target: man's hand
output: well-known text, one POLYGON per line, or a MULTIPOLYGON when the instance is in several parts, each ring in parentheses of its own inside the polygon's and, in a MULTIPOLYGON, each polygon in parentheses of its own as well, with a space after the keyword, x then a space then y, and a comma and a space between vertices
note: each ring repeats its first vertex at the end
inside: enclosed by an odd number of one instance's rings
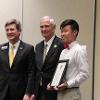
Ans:
POLYGON ((65 80, 65 82, 61 84, 58 86, 52 87, 55 89, 53 90, 60 91, 65 90, 68 86, 67 82, 65 80))
POLYGON ((35 96, 36 95, 32 94, 30 100, 35 100, 35 96))
POLYGON ((51 90, 50 91, 54 90, 52 86, 51 87, 50 82, 47 86, 47 90, 51 90))
POLYGON ((31 97, 29 95, 25 94, 23 98, 23 100, 30 100, 31 97))

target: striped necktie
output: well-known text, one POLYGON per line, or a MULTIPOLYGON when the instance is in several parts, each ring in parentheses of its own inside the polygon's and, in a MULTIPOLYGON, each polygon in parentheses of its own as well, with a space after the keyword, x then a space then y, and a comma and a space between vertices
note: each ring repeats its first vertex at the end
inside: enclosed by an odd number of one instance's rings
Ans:
POLYGON ((45 44, 44 47, 43 59, 43 63, 45 59, 45 58, 47 54, 47 46, 49 45, 45 44))

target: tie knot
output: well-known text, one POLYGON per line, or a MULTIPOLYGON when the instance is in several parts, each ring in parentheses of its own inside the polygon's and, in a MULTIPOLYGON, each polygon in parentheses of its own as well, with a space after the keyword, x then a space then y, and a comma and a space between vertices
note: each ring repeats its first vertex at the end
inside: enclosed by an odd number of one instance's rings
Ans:
POLYGON ((15 47, 15 45, 12 45, 11 48, 14 49, 15 47))
POLYGON ((44 48, 47 48, 48 44, 46 44, 45 43, 44 48))

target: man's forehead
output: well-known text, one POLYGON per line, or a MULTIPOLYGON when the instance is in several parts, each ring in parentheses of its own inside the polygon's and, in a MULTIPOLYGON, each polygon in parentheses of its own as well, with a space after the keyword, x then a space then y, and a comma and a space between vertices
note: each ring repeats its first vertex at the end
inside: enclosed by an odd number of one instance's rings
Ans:
POLYGON ((44 20, 40 22, 40 26, 43 25, 51 25, 50 21, 46 20, 44 20))
POLYGON ((16 27, 16 25, 14 24, 10 24, 6 26, 6 28, 9 27, 16 27))
POLYGON ((41 18, 40 23, 50 23, 50 19, 44 18, 46 19, 42 19, 41 18))

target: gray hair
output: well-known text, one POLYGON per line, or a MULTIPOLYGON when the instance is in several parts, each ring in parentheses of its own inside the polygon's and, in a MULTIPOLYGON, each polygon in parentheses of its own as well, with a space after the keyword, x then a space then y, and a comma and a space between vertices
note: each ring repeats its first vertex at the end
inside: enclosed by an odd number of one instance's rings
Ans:
POLYGON ((56 25, 54 19, 49 16, 45 16, 40 19, 40 20, 44 19, 48 19, 53 26, 56 27, 56 25))

